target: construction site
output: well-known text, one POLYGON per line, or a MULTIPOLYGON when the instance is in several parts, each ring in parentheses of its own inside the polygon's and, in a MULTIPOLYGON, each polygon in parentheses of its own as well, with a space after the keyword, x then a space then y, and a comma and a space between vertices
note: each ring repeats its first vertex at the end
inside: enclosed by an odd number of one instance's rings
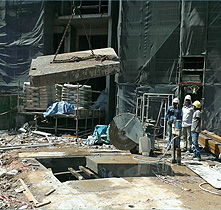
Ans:
POLYGON ((13 1, 0 1, 0 176, 0 209, 221 209, 221 26, 221 1, 159 1, 155 0, 147 1, 111 0, 13 1), (185 107, 192 114, 188 133, 185 129, 185 107), (174 112, 171 119, 169 114, 171 110, 174 112), (200 117, 196 117, 198 111, 200 117))

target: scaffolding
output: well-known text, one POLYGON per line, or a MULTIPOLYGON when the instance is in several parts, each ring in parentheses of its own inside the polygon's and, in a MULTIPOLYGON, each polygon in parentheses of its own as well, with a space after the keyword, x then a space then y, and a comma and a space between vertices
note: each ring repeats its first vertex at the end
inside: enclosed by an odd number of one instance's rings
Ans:
POLYGON ((158 128, 156 127, 163 128, 163 139, 165 139, 166 133, 166 118, 165 118, 167 110, 172 102, 173 98, 174 98, 174 94, 170 94, 152 93, 145 93, 141 96, 137 96, 136 109, 136 114, 140 121, 145 127, 147 125, 145 124, 153 123, 154 129, 158 128))
MULTIPOLYGON (((74 101, 75 108, 72 113, 68 114, 51 114, 45 118, 43 114, 46 110, 38 107, 34 108, 25 108, 21 109, 19 113, 20 115, 33 116, 34 122, 35 120, 35 125, 36 129, 41 130, 45 130, 50 131, 56 134, 67 132, 72 134, 78 137, 85 137, 93 132, 95 125, 103 123, 105 116, 105 110, 99 109, 91 109, 91 103, 87 104, 89 108, 84 108, 80 107, 82 102, 80 101, 79 90, 82 86, 78 84, 76 91, 77 92, 76 97, 74 101)), ((92 102, 92 104, 98 104, 96 103, 102 104, 105 106, 107 102, 97 101, 92 102)), ((85 90, 95 94, 101 94, 101 91, 85 90)))

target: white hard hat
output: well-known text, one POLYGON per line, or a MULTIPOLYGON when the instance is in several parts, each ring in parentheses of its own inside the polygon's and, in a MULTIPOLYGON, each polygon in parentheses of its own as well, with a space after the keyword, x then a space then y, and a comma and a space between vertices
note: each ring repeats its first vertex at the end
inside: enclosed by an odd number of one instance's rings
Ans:
POLYGON ((179 99, 178 98, 174 98, 172 102, 178 104, 179 104, 179 99))
POLYGON ((190 100, 191 102, 191 96, 190 95, 186 95, 184 100, 190 100))

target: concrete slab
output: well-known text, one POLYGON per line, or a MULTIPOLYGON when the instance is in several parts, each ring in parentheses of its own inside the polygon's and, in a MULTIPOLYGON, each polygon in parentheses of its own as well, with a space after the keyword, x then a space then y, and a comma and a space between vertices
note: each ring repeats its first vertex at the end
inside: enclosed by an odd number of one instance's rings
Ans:
POLYGON ((190 169, 201 177, 207 182, 215 188, 217 189, 221 189, 221 174, 220 172, 216 170, 211 168, 210 166, 206 165, 199 161, 183 161, 184 164, 190 169))
MULTIPOLYGON (((155 176, 155 173, 160 174, 169 175, 173 174, 173 170, 170 166, 166 164, 152 163, 139 162, 133 159, 134 155, 122 156, 117 156, 114 155, 110 156, 87 156, 86 159, 86 166, 103 178, 118 177, 127 177, 148 176, 155 176)), ((151 159, 154 160, 156 159, 151 159)))
POLYGON ((72 188, 78 191, 78 193, 98 192, 110 191, 120 189, 124 189, 128 188, 129 185, 132 185, 129 182, 122 178, 106 178, 102 179, 98 179, 79 181, 67 181, 63 183, 63 184, 72 188))
MULTIPOLYGON (((186 167, 184 166, 176 166, 176 170, 173 165, 174 176, 166 176, 166 169, 162 180, 154 176, 148 177, 144 176, 140 177, 114 178, 97 179, 95 180, 67 181, 62 183, 48 170, 40 164, 39 165, 38 170, 27 172, 24 181, 29 186, 31 191, 38 201, 41 202, 51 201, 51 204, 41 207, 41 209, 128 209, 130 208, 139 209, 201 209, 211 207, 218 210, 220 206, 220 202, 216 195, 212 195, 208 196, 208 193, 200 190, 198 186, 203 180, 186 167), (48 196, 44 194, 52 189, 56 191, 48 196), (196 200, 203 200, 200 202, 196 202, 196 200), (184 190, 183 187, 189 190, 184 190)), ((97 163, 99 163, 99 157, 105 164, 111 156, 110 162, 119 163, 121 159, 125 165, 127 163, 133 163, 131 159, 134 155, 128 156, 116 156, 114 154, 107 156, 98 156, 97 163)), ((63 165, 68 160, 64 159, 63 165)), ((120 168, 121 168, 121 165, 116 165, 120 168)))
MULTIPOLYGON (((68 62, 52 63, 54 55, 42 56, 32 60, 31 66, 30 70, 29 75, 31 79, 31 83, 36 86, 53 85, 59 83, 74 82, 92 78, 100 77, 115 74, 120 71, 120 63, 117 55, 112 48, 105 48, 93 50, 95 55, 101 55, 101 56, 105 55, 113 59, 107 59, 102 62, 99 60, 94 59, 84 60, 77 62, 68 62)), ((80 57, 81 58, 91 56, 91 50, 76 52, 60 54, 57 55, 56 60, 63 61, 72 59, 76 57, 80 57)))
MULTIPOLYGON (((110 187, 110 190, 104 191, 99 191, 78 195, 82 198, 87 202, 91 203, 94 209, 127 209, 131 208, 140 209, 149 209, 153 208, 160 209, 176 209, 174 208, 181 209, 182 203, 175 194, 171 191, 167 189, 162 189, 162 186, 157 186, 150 178, 146 178, 146 186, 142 188, 128 182, 124 189, 118 189, 110 187)), ((139 181, 141 182, 144 180, 142 179, 139 181)), ((107 180, 111 180, 111 178, 107 180)))
POLYGON ((78 191, 75 191, 67 186, 65 186, 56 179, 50 171, 44 170, 40 170, 36 172, 30 172, 27 176, 28 182, 31 186, 30 190, 39 202, 42 202, 51 201, 51 204, 47 205, 42 208, 49 209, 79 209, 88 208, 86 209, 92 208, 92 207, 78 196, 78 191), (55 189, 55 192, 54 192, 48 196, 45 196, 45 193, 50 191, 51 189, 55 189), (74 193, 75 195, 73 200, 73 197, 74 193))
POLYGON ((103 150, 83 150, 77 149, 71 148, 73 149, 67 148, 60 148, 62 149, 54 148, 50 148, 46 150, 48 151, 38 151, 20 152, 19 155, 20 158, 63 158, 68 157, 68 158, 72 157, 81 156, 100 156, 98 157, 105 156, 109 156, 114 154, 114 156, 127 156, 131 155, 130 153, 126 152, 117 151, 103 150))

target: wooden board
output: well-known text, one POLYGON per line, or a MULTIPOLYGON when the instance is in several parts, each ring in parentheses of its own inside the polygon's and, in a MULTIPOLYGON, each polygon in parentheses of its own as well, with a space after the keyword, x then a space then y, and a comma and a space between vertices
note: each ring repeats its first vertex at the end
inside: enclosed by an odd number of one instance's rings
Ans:
POLYGON ((214 155, 219 156, 221 155, 221 144, 218 142, 210 138, 203 134, 200 134, 199 137, 199 144, 203 146, 206 149, 213 153, 214 155))

